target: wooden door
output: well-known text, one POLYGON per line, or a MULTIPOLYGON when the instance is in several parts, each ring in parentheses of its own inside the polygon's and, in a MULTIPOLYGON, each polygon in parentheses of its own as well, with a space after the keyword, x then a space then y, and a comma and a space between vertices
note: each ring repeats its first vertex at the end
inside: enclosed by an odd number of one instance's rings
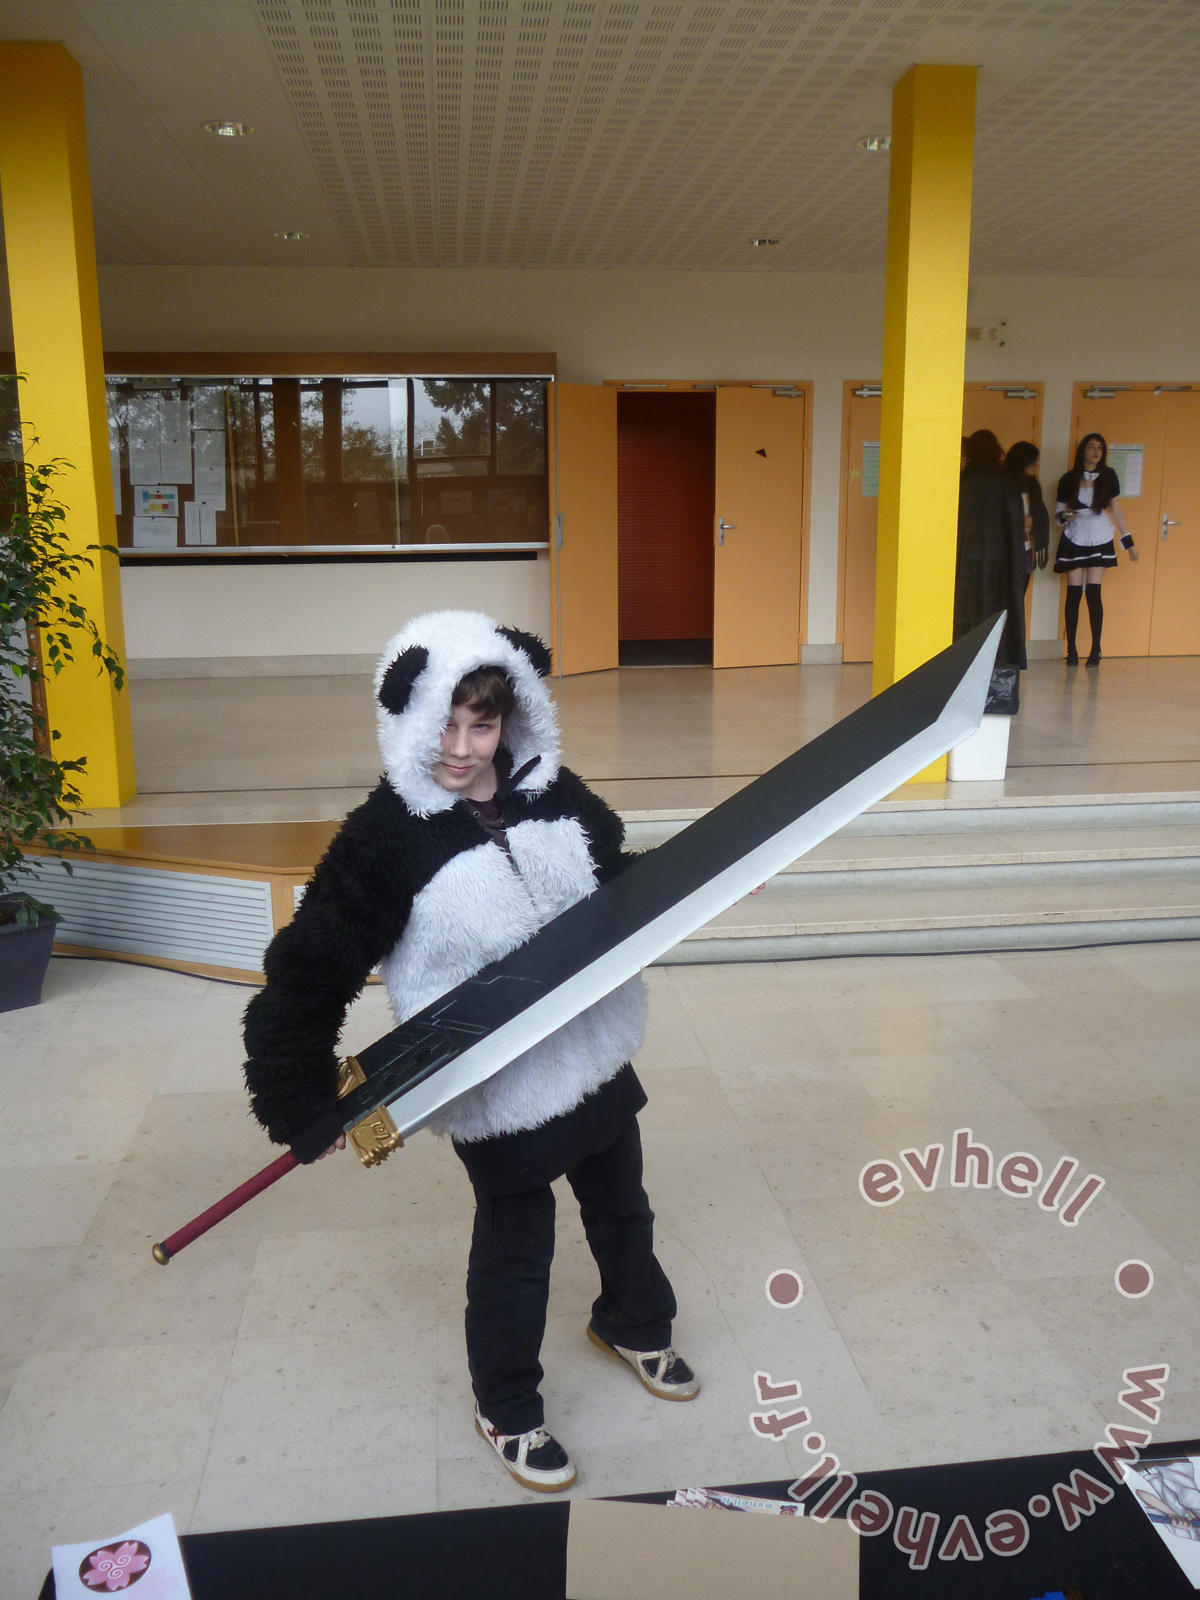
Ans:
MULTIPOLYGON (((876 535, 881 398, 874 383, 848 387, 842 461, 842 569, 841 632, 844 662, 864 662, 873 659, 876 535)), ((963 434, 986 427, 995 433, 1005 449, 1022 438, 1040 445, 1042 385, 1018 383, 1002 386, 968 382, 964 387, 963 434)), ((1042 478, 1048 501, 1054 487, 1042 478)))
POLYGON ((610 387, 554 383, 550 408, 553 491, 551 497, 551 565, 553 636, 556 674, 563 676, 618 667, 618 556, 617 391, 610 387))
POLYGON ((770 388, 726 387, 716 390, 713 667, 795 664, 799 658, 801 574, 803 517, 805 399, 802 392, 774 393, 770 388))
MULTIPOLYGON (((1166 403, 1165 442, 1157 533, 1151 536, 1156 550, 1150 646, 1151 655, 1200 655, 1200 392, 1168 392, 1157 399, 1166 403)), ((1106 615, 1105 644, 1108 648, 1106 615)))
MULTIPOLYGON (((1110 656, 1146 656, 1149 652, 1156 582, 1155 573, 1160 541, 1159 509, 1168 409, 1165 395, 1156 396, 1150 389, 1129 390, 1089 396, 1085 390, 1078 393, 1070 451, 1072 461, 1079 439, 1089 432, 1099 432, 1109 444, 1110 458, 1122 483, 1121 508, 1139 549, 1139 561, 1134 563, 1118 548, 1118 568, 1104 572, 1104 654, 1110 656), (1139 470, 1133 476, 1126 465, 1134 451, 1139 470)), ((1048 483, 1047 501, 1053 506, 1054 483, 1048 483)))
POLYGON ((881 421, 881 400, 879 394, 850 394, 843 448, 842 502, 844 507, 842 622, 843 660, 847 662, 867 662, 873 659, 876 539, 881 421))

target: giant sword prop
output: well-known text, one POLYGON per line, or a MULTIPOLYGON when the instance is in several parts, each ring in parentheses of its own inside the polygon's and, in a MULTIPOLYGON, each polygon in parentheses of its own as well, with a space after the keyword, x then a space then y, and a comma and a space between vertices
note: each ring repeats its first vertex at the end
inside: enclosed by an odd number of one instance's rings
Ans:
POLYGON ((548 923, 514 953, 495 961, 342 1065, 338 1107, 296 1140, 289 1151, 153 1250, 161 1264, 300 1163, 310 1162, 344 1131, 365 1165, 376 1165, 459 1096, 488 1078, 958 744, 980 725, 1004 618, 986 622, 843 720, 548 923))

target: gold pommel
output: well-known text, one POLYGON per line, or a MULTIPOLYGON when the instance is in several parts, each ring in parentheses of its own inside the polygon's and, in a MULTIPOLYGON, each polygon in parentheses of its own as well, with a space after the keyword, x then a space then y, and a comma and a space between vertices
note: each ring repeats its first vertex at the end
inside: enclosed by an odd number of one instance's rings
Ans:
MULTIPOLYGON (((404 1141, 387 1109, 381 1106, 349 1130, 347 1136, 351 1146, 365 1167, 371 1167, 382 1163, 394 1150, 402 1147, 404 1141)), ((339 1070, 338 1097, 342 1098, 366 1081, 366 1075, 354 1056, 343 1058, 339 1070)))

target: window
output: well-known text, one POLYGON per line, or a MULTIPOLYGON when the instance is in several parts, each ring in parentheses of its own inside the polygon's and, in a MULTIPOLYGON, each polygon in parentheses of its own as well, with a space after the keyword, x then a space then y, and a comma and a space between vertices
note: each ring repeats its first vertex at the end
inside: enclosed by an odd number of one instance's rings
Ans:
POLYGON ((542 379, 366 377, 110 377, 107 388, 120 547, 162 552, 195 546, 344 548, 545 543, 547 538, 546 382, 542 379))

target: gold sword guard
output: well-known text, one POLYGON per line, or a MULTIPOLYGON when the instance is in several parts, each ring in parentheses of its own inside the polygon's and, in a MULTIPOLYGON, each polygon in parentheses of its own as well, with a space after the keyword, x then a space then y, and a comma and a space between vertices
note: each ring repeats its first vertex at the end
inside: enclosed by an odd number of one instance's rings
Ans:
MULTIPOLYGON (((403 1146, 404 1141, 387 1109, 381 1106, 348 1131, 347 1138, 363 1165, 369 1168, 383 1162, 395 1150, 403 1146)), ((340 1063, 337 1090, 340 1099, 366 1081, 366 1075, 354 1056, 349 1055, 340 1063)))

